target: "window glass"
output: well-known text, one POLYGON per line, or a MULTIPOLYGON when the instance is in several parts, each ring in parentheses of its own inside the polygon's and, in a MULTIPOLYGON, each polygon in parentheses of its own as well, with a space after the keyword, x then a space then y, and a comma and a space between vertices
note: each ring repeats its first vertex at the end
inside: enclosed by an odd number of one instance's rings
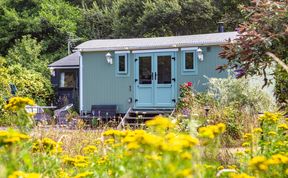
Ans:
POLYGON ((139 84, 151 84, 152 82, 151 73, 152 75, 152 61, 151 56, 146 56, 148 57, 139 57, 139 84))
POLYGON ((76 77, 74 72, 61 72, 60 77, 60 87, 68 88, 72 88, 76 87, 76 77))
POLYGON ((125 55, 121 55, 123 56, 119 56, 118 59, 118 71, 121 72, 126 72, 126 62, 125 55))
POLYGON ((158 76, 157 81, 158 79, 158 84, 170 84, 171 82, 171 56, 158 56, 157 61, 157 66, 158 76))
POLYGON ((185 69, 190 70, 194 69, 194 53, 192 52, 188 52, 186 53, 185 54, 185 69))

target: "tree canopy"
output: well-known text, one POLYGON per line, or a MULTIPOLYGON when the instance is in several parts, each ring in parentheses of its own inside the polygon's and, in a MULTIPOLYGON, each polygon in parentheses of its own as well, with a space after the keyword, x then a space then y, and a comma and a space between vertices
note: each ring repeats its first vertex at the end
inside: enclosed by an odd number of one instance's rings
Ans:
POLYGON ((288 44, 288 28, 287 24, 288 20, 288 9, 287 2, 280 0, 270 1, 272 0, 263 0, 255 3, 254 6, 250 6, 243 9, 248 16, 244 23, 241 24, 239 30, 239 37, 233 42, 223 46, 223 51, 219 54, 228 60, 228 64, 218 68, 221 70, 228 68, 237 69, 237 76, 239 77, 251 75, 264 75, 264 79, 266 84, 270 81, 266 78, 267 69, 275 69, 272 74, 276 80, 275 94, 279 102, 285 104, 287 107, 288 99, 288 72, 287 68, 288 60, 288 52, 287 48, 288 44))
MULTIPOLYGON (((40 0, 0 0, 0 56, 5 57, 5 65, 1 64, 1 70, 7 72, 7 83, 1 80, 2 92, 8 83, 12 81, 18 85, 26 82, 20 81, 28 79, 25 75, 29 76, 31 81, 40 80, 39 76, 43 76, 44 86, 47 90, 45 97, 49 95, 52 87, 46 84, 49 79, 49 71, 46 65, 67 55, 68 41, 72 42, 71 49, 80 42, 91 39, 142 37, 169 36, 174 35, 187 35, 203 33, 217 32, 217 22, 223 21, 227 24, 226 28, 233 31, 243 17, 238 6, 247 5, 250 0, 241 1, 237 0, 230 1, 224 0, 40 0)), ((19 86, 21 94, 28 94, 24 87, 19 86)), ((42 88, 34 93, 37 93, 42 96, 42 88)))

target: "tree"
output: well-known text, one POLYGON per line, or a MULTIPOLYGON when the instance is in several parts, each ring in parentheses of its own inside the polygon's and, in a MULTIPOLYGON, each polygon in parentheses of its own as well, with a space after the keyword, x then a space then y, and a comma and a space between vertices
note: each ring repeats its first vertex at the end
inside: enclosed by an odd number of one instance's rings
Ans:
POLYGON ((13 65, 20 64, 21 66, 31 70, 34 70, 43 74, 47 74, 48 69, 47 66, 47 61, 41 58, 42 47, 41 43, 39 43, 29 35, 27 36, 22 36, 24 37, 20 40, 16 40, 16 42, 14 46, 8 50, 8 53, 6 57, 8 66, 9 65, 13 65))
MULTIPOLYGON (((0 54, 5 56, 10 48, 15 44, 16 40, 22 38, 22 36, 31 35, 31 37, 43 42, 42 46, 43 48, 43 54, 49 55, 50 53, 53 58, 55 52, 63 51, 67 49, 67 38, 76 36, 77 25, 81 16, 79 8, 75 7, 63 0, 44 0, 40 1, 30 0, 20 0, 16 1, 12 0, 0 0, 0 54)), ((48 61, 53 61, 60 57, 61 56, 56 57, 48 61)))
POLYGON ((284 103, 287 107, 288 99, 288 73, 283 66, 288 65, 288 52, 287 48, 288 44, 288 28, 287 24, 288 20, 288 9, 287 2, 280 0, 262 0, 252 6, 244 8, 244 11, 249 15, 246 21, 240 25, 239 32, 239 37, 235 40, 226 45, 223 46, 223 50, 220 54, 220 56, 227 59, 228 61, 227 65, 221 66, 217 69, 222 70, 229 68, 236 69, 237 77, 252 75, 264 75, 265 85, 269 82, 266 76, 266 70, 269 68, 273 68, 276 64, 276 68, 274 72, 274 77, 276 81, 275 95, 279 103, 284 103))

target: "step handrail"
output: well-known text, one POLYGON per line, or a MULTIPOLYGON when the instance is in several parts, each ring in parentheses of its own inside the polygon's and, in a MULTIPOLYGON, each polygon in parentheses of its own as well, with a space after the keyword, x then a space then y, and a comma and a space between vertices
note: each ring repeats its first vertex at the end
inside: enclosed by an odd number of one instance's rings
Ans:
POLYGON ((125 126, 125 121, 129 114, 132 109, 132 107, 129 107, 129 108, 123 118, 121 118, 121 120, 118 126, 117 125, 117 129, 120 129, 122 125, 123 129, 125 126))

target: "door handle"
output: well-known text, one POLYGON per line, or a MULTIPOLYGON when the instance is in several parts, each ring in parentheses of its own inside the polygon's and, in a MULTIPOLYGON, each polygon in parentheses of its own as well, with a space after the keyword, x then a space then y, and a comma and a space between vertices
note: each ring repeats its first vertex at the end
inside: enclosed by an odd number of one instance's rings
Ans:
POLYGON ((153 80, 153 72, 151 72, 151 80, 153 80))
POLYGON ((155 71, 155 81, 157 78, 157 73, 155 71))

